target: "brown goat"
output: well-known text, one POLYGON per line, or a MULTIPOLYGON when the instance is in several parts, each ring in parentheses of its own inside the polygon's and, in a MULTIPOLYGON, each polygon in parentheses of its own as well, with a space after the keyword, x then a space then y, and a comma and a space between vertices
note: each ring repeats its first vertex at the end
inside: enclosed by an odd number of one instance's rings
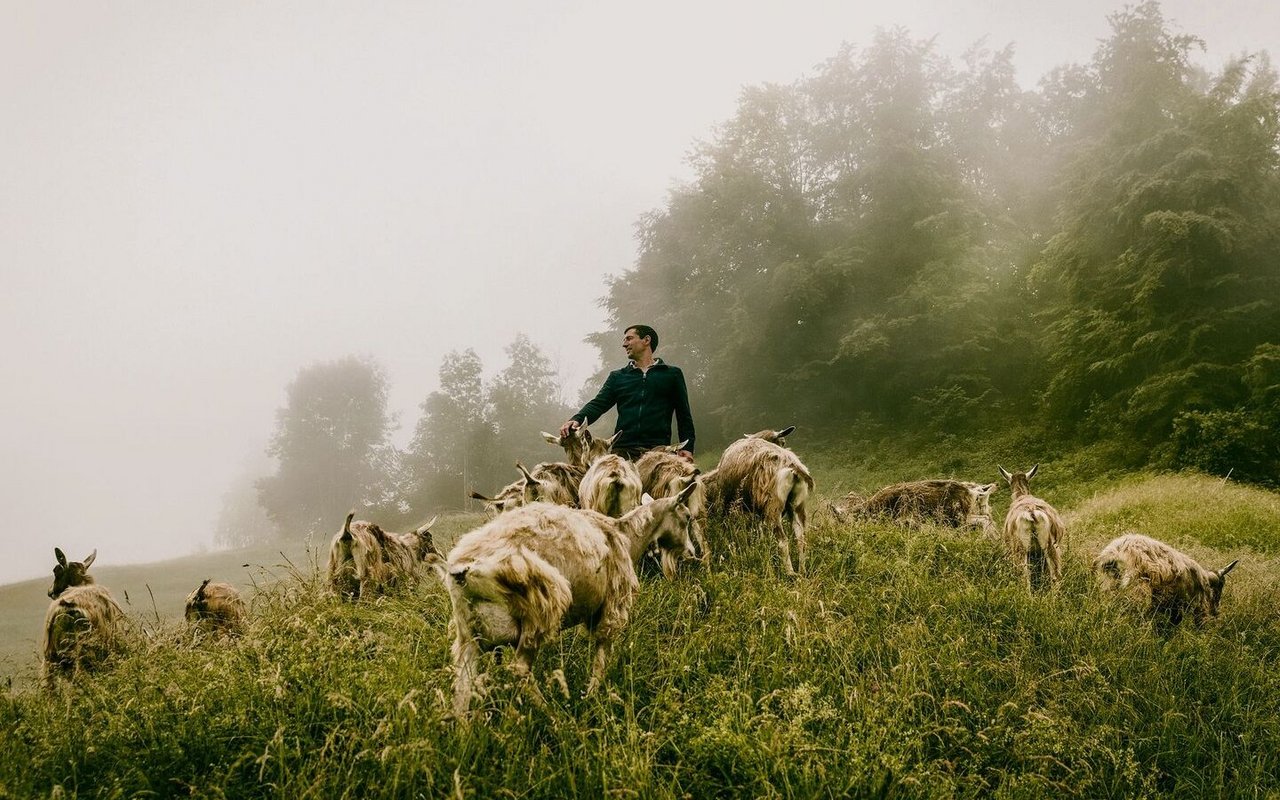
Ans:
POLYGON ((1207 570, 1188 556, 1161 541, 1136 533, 1128 533, 1111 541, 1094 560, 1093 569, 1104 588, 1122 592, 1135 581, 1147 584, 1150 590, 1149 614, 1164 617, 1170 625, 1177 625, 1188 611, 1197 624, 1202 624, 1208 616, 1216 616, 1219 612, 1226 576, 1238 563, 1237 559, 1218 571, 1207 570))
POLYGON ((216 633, 234 634, 240 632, 245 627, 247 616, 246 606, 238 590, 230 584, 222 582, 211 582, 211 579, 205 579, 200 586, 187 597, 185 608, 185 618, 191 624, 216 633))
POLYGON ((882 518, 910 526, 933 524, 951 527, 975 527, 985 530, 991 525, 989 497, 998 484, 980 484, 955 480, 935 479, 894 484, 881 489, 866 499, 852 493, 831 507, 839 520, 851 515, 866 518, 882 518))
POLYGON ((48 594, 52 599, 47 611, 42 636, 42 669, 46 685, 51 689, 58 675, 69 677, 78 671, 99 666, 120 646, 124 613, 106 588, 97 585, 87 570, 96 558, 96 550, 82 562, 68 562, 62 551, 55 547, 54 583, 48 594))
POLYGON ((435 523, 434 519, 410 533, 392 533, 383 531, 376 523, 361 520, 353 522, 355 511, 347 515, 343 527, 332 539, 327 566, 328 580, 333 589, 342 597, 355 600, 371 591, 383 593, 416 581, 418 564, 429 555, 436 552, 429 528, 435 523))
POLYGON ((1009 485, 1013 499, 1005 519, 1003 529, 1003 541, 1011 559, 1022 570, 1029 588, 1033 586, 1032 573, 1034 563, 1038 572, 1047 571, 1048 581, 1052 584, 1060 580, 1062 573, 1061 544, 1066 535, 1065 524, 1055 508, 1045 501, 1030 494, 1029 481, 1038 472, 1038 463, 1025 473, 1011 474, 1002 467, 997 467, 1009 485))
POLYGON ((804 571, 805 529, 807 522, 807 500, 814 487, 814 481, 808 470, 794 453, 770 439, 781 440, 783 434, 792 431, 793 427, 779 433, 764 431, 736 440, 724 452, 716 469, 705 477, 709 508, 722 514, 740 510, 761 518, 775 533, 784 571, 790 575, 804 571), (792 566, 788 538, 783 519, 789 519, 796 550, 796 567, 792 566))
POLYGON ((613 444, 623 432, 618 430, 610 439, 601 439, 592 435, 587 426, 584 425, 572 430, 564 437, 541 431, 544 441, 564 448, 569 464, 586 470, 598 458, 609 453, 613 444))

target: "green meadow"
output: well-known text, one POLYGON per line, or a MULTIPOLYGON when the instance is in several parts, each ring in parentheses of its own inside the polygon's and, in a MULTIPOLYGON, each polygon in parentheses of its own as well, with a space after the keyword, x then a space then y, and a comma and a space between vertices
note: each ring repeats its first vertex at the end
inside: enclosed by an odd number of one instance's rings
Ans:
MULTIPOLYGON (((0 589, 7 659, 18 678, 0 703, 0 797, 235 797, 499 797, 1280 797, 1280 495, 1196 474, 1131 475, 1090 485, 1071 484, 1049 463, 1043 492, 1067 515, 1070 532, 1064 581, 1058 590, 1030 595, 993 541, 948 529, 838 523, 815 502, 807 575, 790 581, 777 576, 773 541, 747 525, 712 521, 710 568, 685 568, 673 583, 645 574, 627 633, 615 649, 603 692, 583 698, 590 640, 574 629, 542 651, 534 674, 545 703, 512 679, 501 658, 487 655, 488 681, 468 723, 449 719, 448 597, 431 578, 404 596, 345 605, 326 593, 316 570, 316 551, 214 554, 132 571, 102 569, 99 582, 128 593, 137 636, 109 668, 48 693, 34 687, 34 642, 45 601, 45 581, 0 589), (1162 636, 1142 613, 1142 596, 1105 596, 1093 584, 1088 561, 1108 539, 1128 529, 1169 540, 1215 569, 1238 557, 1218 619, 1162 636), (238 568, 252 596, 252 624, 240 639, 210 639, 184 629, 181 600, 204 576, 238 568)), ((480 520, 457 516, 441 525, 445 542, 480 520)), ((826 498, 846 489, 833 471, 826 498)))

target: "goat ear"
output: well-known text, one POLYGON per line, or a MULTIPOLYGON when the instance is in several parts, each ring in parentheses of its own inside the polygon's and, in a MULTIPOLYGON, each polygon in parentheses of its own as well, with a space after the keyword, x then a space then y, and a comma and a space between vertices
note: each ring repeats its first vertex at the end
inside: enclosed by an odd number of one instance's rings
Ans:
POLYGON ((1002 466, 998 465, 999 472, 1005 480, 1006 482, 1011 483, 1012 481, 1012 475, 1006 470, 1002 466))
POLYGON ((96 558, 96 547, 87 558, 86 557, 82 563, 86 569, 91 566, 96 558))
POLYGON ((654 502, 654 498, 647 492, 642 493, 641 502, 642 505, 647 505, 654 502))
POLYGON ((1038 463, 1032 467, 1026 474, 1027 479, 1030 480, 1035 475, 1038 470, 1038 463))
POLYGON ((795 431, 796 426, 792 425, 778 432, 777 435, 779 437, 784 437, 789 435, 795 431))
POLYGON ((560 446, 562 443, 561 437, 557 435, 545 432, 540 432, 545 441, 556 446, 560 446))
POLYGON ((695 479, 689 481, 685 488, 681 490, 677 496, 677 501, 686 505, 693 491, 697 488, 697 481, 695 479))
POLYGON ((1219 570, 1218 575, 1219 579, 1225 578, 1225 577, 1230 571, 1236 567, 1239 562, 1238 559, 1231 562, 1231 563, 1221 570, 1219 570))
POLYGON ((998 489, 998 482, 993 482, 984 486, 984 493, 992 493, 998 489))
POLYGON ((68 563, 64 553, 59 548, 55 547, 54 549, 55 555, 56 560, 59 565, 66 567, 68 563))

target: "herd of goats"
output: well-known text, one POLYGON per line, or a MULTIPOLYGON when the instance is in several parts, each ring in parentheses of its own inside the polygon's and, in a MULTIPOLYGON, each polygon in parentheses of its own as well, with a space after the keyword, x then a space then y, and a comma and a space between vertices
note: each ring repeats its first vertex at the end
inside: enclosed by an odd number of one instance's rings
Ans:
MULTIPOLYGON (((412 583, 424 564, 432 568, 450 594, 455 715, 466 715, 483 651, 505 646, 513 649, 512 672, 527 678, 539 647, 565 628, 583 624, 595 642, 587 691, 595 691, 603 678, 612 643, 625 628, 639 583, 636 571, 648 557, 655 558, 668 579, 686 558, 708 563, 710 550, 702 529, 708 513, 746 515, 774 531, 784 572, 804 572, 805 532, 814 478, 785 441, 795 426, 746 435, 727 446, 716 468, 704 474, 677 453, 682 445, 651 450, 632 462, 610 452, 614 440, 595 437, 584 427, 563 436, 543 433, 545 440, 564 449, 567 460, 519 467, 521 478, 490 497, 472 492, 496 514, 484 525, 460 537, 446 555, 436 550, 430 530, 434 520, 410 533, 391 533, 349 514, 331 542, 327 564, 327 583, 337 595, 352 601, 412 583)), ((852 493, 829 506, 837 520, 882 518, 909 525, 932 524, 980 530, 999 540, 1030 588, 1060 581, 1065 523, 1052 505, 1029 492, 1037 467, 1013 474, 1000 467, 1013 499, 1000 532, 992 522, 989 498, 998 485, 949 480, 918 481, 891 485, 865 498, 852 493)), ((1188 613, 1198 622, 1217 614, 1226 577, 1239 561, 1212 572, 1170 546, 1142 534, 1128 533, 1110 542, 1094 559, 1093 568, 1104 588, 1122 590, 1137 581, 1150 587, 1150 613, 1175 626, 1188 613)), ((55 547, 56 563, 42 645, 46 683, 99 663, 114 648, 124 613, 112 596, 87 573, 97 551, 81 562, 70 562, 55 547)), ((206 580, 187 598, 186 619, 196 625, 232 634, 246 624, 246 606, 233 585, 206 580)))

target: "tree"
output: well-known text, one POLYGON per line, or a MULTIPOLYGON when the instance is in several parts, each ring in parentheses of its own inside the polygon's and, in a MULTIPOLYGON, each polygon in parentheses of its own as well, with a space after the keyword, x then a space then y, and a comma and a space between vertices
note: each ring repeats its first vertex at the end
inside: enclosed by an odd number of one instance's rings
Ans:
POLYGON ((1035 270, 1051 372, 1047 393, 1050 413, 1087 437, 1126 435, 1156 449, 1158 460, 1172 457, 1164 442, 1176 433, 1184 460, 1210 462, 1205 445, 1203 431, 1243 431, 1265 428, 1237 415, 1198 415, 1246 406, 1253 395, 1247 379, 1261 347, 1274 341, 1280 325, 1280 268, 1273 254, 1280 248, 1280 137, 1276 75, 1264 60, 1239 60, 1209 81, 1190 65, 1189 52, 1198 40, 1169 34, 1156 4, 1146 3, 1111 17, 1113 36, 1099 48, 1072 115, 1076 154, 1066 169, 1057 230, 1035 270))
POLYGON ((260 503, 256 475, 246 472, 238 478, 222 496, 222 507, 215 526, 214 537, 215 545, 222 548, 239 548, 269 542, 277 537, 277 529, 260 503))
POLYGON ((374 505, 384 496, 379 458, 384 458, 392 422, 386 407, 388 389, 384 373, 376 363, 366 358, 351 357, 304 367, 286 389, 287 404, 277 412, 277 427, 266 452, 278 463, 276 474, 258 480, 259 501, 285 537, 335 531, 348 509, 374 505))
POLYGON ((500 444, 500 451, 496 458, 500 465, 508 465, 518 460, 530 465, 553 455, 540 435, 540 431, 554 429, 573 412, 559 401, 559 388, 551 362, 527 336, 519 333, 505 351, 508 357, 508 365, 496 376, 488 390, 489 405, 500 444))
POLYGON ((458 508, 466 506, 465 492, 475 485, 485 485, 491 482, 495 471, 496 432, 484 387, 482 362, 474 350, 453 351, 446 355, 439 370, 440 388, 428 396, 420 406, 422 412, 406 457, 412 494, 407 500, 415 513, 426 513, 427 509, 458 508))

